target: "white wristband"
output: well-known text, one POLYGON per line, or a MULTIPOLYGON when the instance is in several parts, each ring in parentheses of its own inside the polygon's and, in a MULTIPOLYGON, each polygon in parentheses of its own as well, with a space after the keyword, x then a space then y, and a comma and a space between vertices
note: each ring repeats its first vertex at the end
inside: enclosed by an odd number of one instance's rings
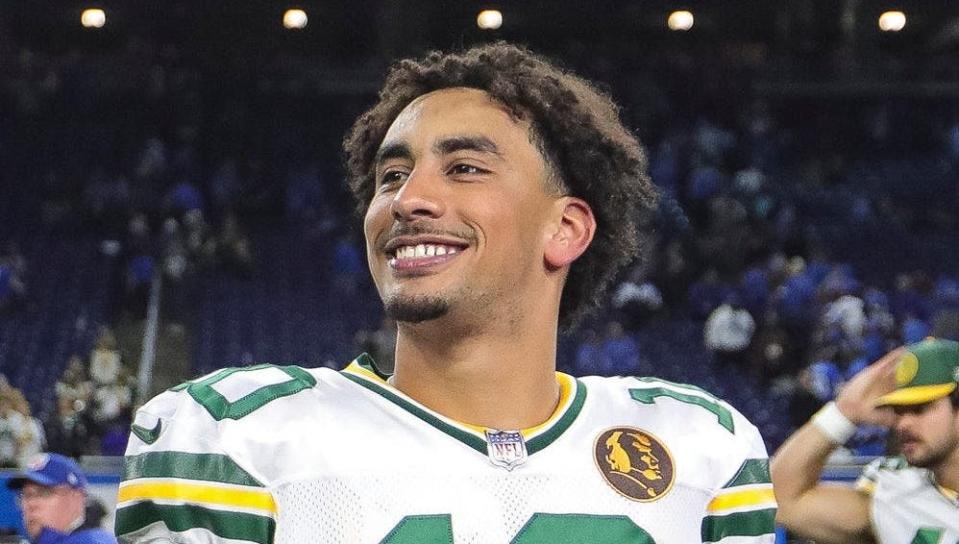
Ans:
POLYGON ((857 426, 844 415, 833 400, 826 404, 811 418, 811 422, 818 428, 834 443, 840 445, 844 444, 857 432, 857 426))

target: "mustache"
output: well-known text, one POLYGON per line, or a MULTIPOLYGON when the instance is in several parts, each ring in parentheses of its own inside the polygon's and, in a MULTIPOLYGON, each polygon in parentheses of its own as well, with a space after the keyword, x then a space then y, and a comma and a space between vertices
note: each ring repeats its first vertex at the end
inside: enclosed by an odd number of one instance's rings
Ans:
POLYGON ((911 433, 905 432, 897 432, 897 438, 899 442, 914 441, 920 441, 919 437, 911 433))
POLYGON ((397 237, 404 236, 413 236, 430 235, 448 238, 455 238, 466 241, 471 245, 477 241, 477 237, 474 229, 470 228, 437 228, 433 225, 421 223, 394 223, 392 227, 379 236, 376 246, 379 250, 383 250, 386 244, 391 240, 397 237))

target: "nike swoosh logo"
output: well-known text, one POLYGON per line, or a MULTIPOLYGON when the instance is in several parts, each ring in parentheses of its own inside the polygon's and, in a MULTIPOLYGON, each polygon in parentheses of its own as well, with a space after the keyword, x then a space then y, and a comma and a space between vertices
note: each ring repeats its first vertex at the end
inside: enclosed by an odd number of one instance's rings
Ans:
POLYGON ((153 444, 159 437, 162 427, 162 420, 158 420, 153 429, 148 429, 133 423, 131 426, 131 430, 134 435, 147 444, 153 444))

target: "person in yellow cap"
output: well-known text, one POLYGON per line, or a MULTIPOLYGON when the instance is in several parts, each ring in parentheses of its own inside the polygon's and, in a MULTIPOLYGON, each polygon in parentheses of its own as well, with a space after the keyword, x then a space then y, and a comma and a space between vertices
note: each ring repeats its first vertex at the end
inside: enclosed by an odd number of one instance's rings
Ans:
POLYGON ((855 376, 840 392, 835 402, 829 403, 785 442, 772 459, 771 473, 779 508, 776 520, 792 532, 821 543, 840 542, 869 542, 915 544, 959 543, 959 389, 959 342, 939 339, 928 339, 893 351, 855 376), (850 438, 860 424, 882 424, 890 427, 900 446, 900 456, 880 458, 868 465, 854 487, 820 483, 822 470, 830 453, 850 438))

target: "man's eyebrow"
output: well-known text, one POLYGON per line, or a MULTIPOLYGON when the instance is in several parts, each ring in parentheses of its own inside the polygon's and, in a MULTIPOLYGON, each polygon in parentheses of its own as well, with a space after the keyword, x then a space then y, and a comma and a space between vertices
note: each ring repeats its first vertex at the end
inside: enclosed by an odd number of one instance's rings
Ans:
POLYGON ((389 143, 379 148, 374 157, 374 166, 377 166, 387 159, 400 158, 412 160, 413 154, 409 145, 403 142, 398 142, 396 143, 389 143))
POLYGON ((471 150, 500 156, 501 152, 493 141, 484 136, 465 135, 445 138, 437 142, 433 146, 433 151, 440 155, 447 154, 463 150, 471 150))

